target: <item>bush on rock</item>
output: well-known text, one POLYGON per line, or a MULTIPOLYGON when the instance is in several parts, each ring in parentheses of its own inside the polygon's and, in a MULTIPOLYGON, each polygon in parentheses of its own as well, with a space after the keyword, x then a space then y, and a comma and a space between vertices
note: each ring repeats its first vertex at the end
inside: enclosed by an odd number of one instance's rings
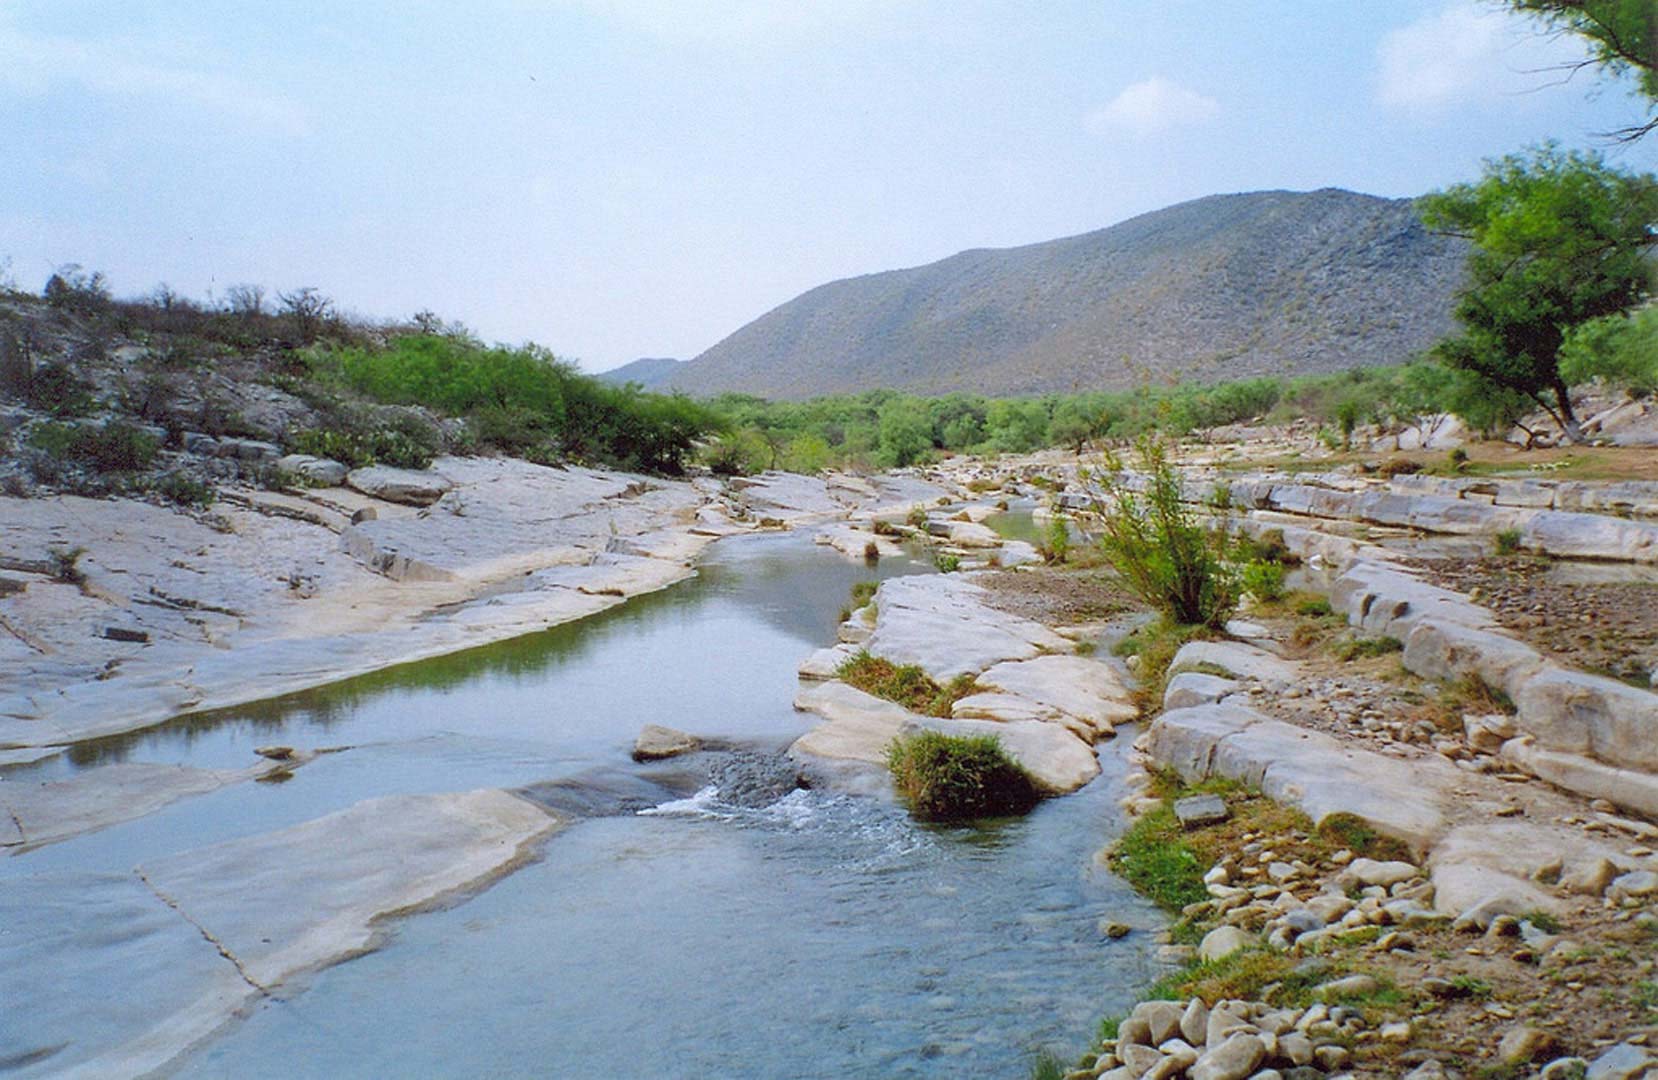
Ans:
POLYGON ((995 736, 951 736, 929 730, 894 740, 888 751, 888 764, 898 790, 916 817, 930 821, 953 822, 1023 813, 1035 805, 1040 797, 1028 773, 1008 756, 995 736))

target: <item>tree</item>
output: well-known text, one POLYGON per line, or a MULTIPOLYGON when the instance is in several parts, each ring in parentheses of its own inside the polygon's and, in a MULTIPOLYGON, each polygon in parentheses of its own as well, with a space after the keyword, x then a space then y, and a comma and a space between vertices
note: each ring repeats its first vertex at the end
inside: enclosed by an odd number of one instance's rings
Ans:
POLYGON ((260 316, 263 312, 265 297, 265 290, 263 286, 251 283, 242 283, 229 286, 225 293, 225 307, 233 314, 245 317, 260 316))
POLYGON ((1054 443, 1070 446, 1074 452, 1080 456, 1086 447, 1087 442, 1099 434, 1099 414, 1089 410, 1085 402, 1073 397, 1060 400, 1055 406, 1049 427, 1048 437, 1054 443))
POLYGON ((1658 240, 1658 177, 1613 170, 1597 153, 1563 152, 1552 143, 1529 151, 1488 162, 1483 179, 1422 198, 1419 211, 1430 229, 1472 240, 1466 283, 1458 293, 1454 312, 1463 332, 1436 345, 1435 354, 1453 368, 1474 373, 1489 384, 1525 396, 1552 415, 1570 441, 1581 437, 1558 356, 1568 331, 1586 321, 1628 310, 1648 294, 1652 282, 1646 251, 1658 240))
POLYGON ((1599 378, 1624 385, 1635 394, 1644 395, 1658 391, 1658 306, 1649 306, 1628 316, 1611 316, 1586 323, 1572 331, 1561 351, 1562 375, 1572 384, 1599 378))
POLYGON ((881 406, 878 413, 880 456, 883 462, 893 467, 904 467, 916 463, 932 450, 932 426, 923 405, 915 399, 895 397, 881 406))
POLYGON ((301 339, 307 342, 313 341, 319 334, 323 324, 334 316, 334 306, 332 300, 323 295, 315 287, 305 286, 290 292, 279 293, 277 298, 281 301, 283 312, 291 318, 301 339))
POLYGON ((1658 128, 1658 6, 1651 0, 1503 0, 1514 11, 1534 17, 1554 34, 1570 34, 1581 37, 1591 52, 1587 59, 1566 66, 1573 71, 1586 67, 1601 67, 1617 77, 1633 77, 1638 93, 1651 100, 1652 115, 1646 120, 1612 134, 1622 141, 1634 141, 1658 128))

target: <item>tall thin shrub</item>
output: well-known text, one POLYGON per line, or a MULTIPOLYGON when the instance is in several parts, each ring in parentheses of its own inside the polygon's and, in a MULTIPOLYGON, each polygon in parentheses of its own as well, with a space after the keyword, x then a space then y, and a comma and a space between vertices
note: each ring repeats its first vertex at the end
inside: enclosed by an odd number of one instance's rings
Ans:
POLYGON ((1225 557, 1229 534, 1224 522, 1212 527, 1183 505, 1180 474, 1169 461, 1164 445, 1148 438, 1139 445, 1139 466, 1145 478, 1144 491, 1136 491, 1120 461, 1113 455, 1107 458, 1106 471, 1094 477, 1103 490, 1100 543, 1107 559, 1131 591, 1177 624, 1221 627, 1237 606, 1240 591, 1236 575, 1225 557))

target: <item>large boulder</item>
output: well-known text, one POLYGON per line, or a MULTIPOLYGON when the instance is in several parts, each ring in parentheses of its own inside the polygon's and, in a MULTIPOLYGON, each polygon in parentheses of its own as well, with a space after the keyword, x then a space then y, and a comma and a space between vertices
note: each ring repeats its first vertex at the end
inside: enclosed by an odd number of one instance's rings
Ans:
POLYGON ((276 464, 279 471, 324 486, 337 486, 345 482, 349 470, 345 465, 335 460, 300 454, 290 454, 279 459, 276 464))
POLYGON ((678 756, 698 750, 702 745, 701 739, 685 732, 655 724, 646 724, 637 737, 632 752, 633 760, 642 762, 659 760, 678 756))
POLYGON ((1225 673, 1222 677, 1255 680, 1270 688, 1283 689, 1298 682, 1295 666, 1259 648, 1239 642, 1221 641, 1199 641, 1186 644, 1176 653, 1168 668, 1170 676, 1190 672, 1202 672, 1204 668, 1213 668, 1225 673))
POLYGON ((345 479, 346 485, 370 497, 401 504, 423 507, 432 505, 455 486, 449 478, 430 470, 419 471, 381 466, 369 466, 349 471, 345 479))

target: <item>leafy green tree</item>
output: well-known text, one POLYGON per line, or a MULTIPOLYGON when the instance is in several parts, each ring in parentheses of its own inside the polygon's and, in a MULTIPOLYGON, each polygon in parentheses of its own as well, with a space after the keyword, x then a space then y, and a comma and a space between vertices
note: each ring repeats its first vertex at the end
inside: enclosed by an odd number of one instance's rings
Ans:
POLYGON ((1598 153, 1565 152, 1550 144, 1489 162, 1482 180, 1423 197, 1420 214, 1431 229, 1473 240, 1465 286, 1459 291, 1455 311, 1463 333, 1440 342, 1434 352, 1452 367, 1474 373, 1492 385, 1526 396, 1552 415, 1571 441, 1581 437, 1558 359, 1566 334, 1578 324, 1629 309, 1648 293, 1652 279, 1646 251, 1658 237, 1658 177, 1613 170, 1598 153))
POLYGON ((1031 399, 998 399, 991 402, 987 409, 986 429, 993 447, 1001 452, 1020 453, 1039 448, 1046 444, 1048 433, 1048 411, 1043 401, 1031 399))
POLYGON ((881 406, 878 413, 879 455, 884 464, 897 467, 909 466, 922 459, 932 448, 932 426, 923 406, 916 400, 895 397, 881 406))
POLYGON ((1083 452, 1086 442, 1100 434, 1098 414, 1091 411, 1086 402, 1074 397, 1062 398, 1055 406, 1048 430, 1048 439, 1056 444, 1068 446, 1079 455, 1083 452))
POLYGON ((1644 121, 1614 133, 1617 138, 1630 142, 1658 129, 1658 6, 1651 0, 1505 0, 1512 10, 1535 17, 1553 32, 1581 37, 1589 49, 1589 57, 1573 67, 1599 66, 1616 76, 1633 78, 1637 93, 1651 100, 1651 115, 1644 121))
POLYGON ((1561 370, 1568 382, 1574 384, 1598 378, 1621 384, 1638 394, 1645 395, 1658 390, 1658 307, 1649 306, 1629 316, 1612 316, 1591 321, 1573 330, 1561 350, 1561 370))

